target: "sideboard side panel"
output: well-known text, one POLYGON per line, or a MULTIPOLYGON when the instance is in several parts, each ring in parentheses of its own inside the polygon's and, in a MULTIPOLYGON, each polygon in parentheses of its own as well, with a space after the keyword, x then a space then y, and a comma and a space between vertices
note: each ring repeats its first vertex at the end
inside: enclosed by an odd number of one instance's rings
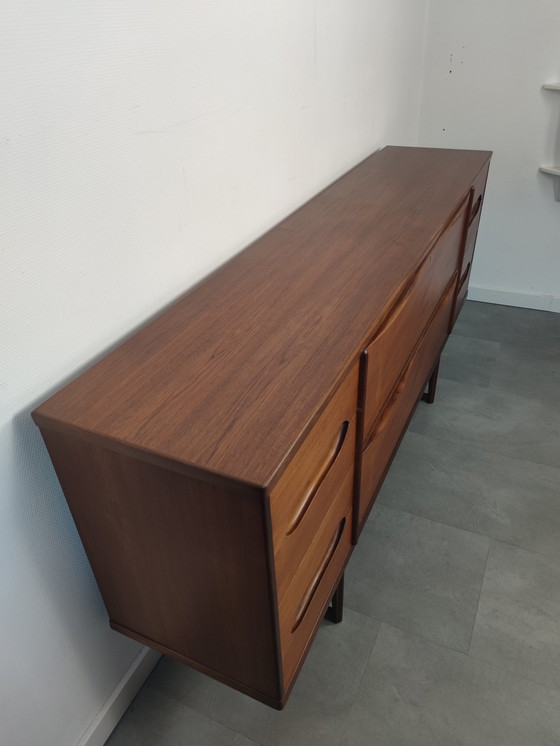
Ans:
POLYGON ((43 435, 112 622, 122 631, 129 630, 135 639, 152 640, 182 660, 187 659, 221 679, 268 699, 279 700, 281 696, 273 594, 268 556, 267 503, 258 489, 232 493, 224 489, 50 430, 43 430, 43 435))

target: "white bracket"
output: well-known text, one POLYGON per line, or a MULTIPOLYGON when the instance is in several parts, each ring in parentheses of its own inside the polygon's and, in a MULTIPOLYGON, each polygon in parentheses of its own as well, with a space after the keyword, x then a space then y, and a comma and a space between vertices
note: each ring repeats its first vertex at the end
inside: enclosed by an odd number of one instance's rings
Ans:
POLYGON ((560 167, 548 166, 540 166, 539 171, 553 176, 555 177, 554 182, 554 195, 556 201, 560 202, 560 167))
MULTIPOLYGON (((554 180, 554 195, 556 201, 560 202, 560 167, 552 166, 540 166, 539 171, 556 177, 554 180)), ((560 83, 549 83, 542 85, 542 88, 547 90, 560 91, 560 83)))

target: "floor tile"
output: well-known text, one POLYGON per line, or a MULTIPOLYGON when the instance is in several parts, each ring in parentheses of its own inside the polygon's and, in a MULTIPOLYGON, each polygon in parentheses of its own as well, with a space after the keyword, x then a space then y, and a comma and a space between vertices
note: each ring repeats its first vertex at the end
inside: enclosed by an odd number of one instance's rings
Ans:
POLYGON ((475 657, 480 658, 560 691, 560 563, 551 561, 541 555, 494 541, 491 546, 469 653, 475 657))
POLYGON ((459 444, 408 431, 402 443, 377 500, 380 504, 478 533, 560 559, 560 512, 559 507, 560 469, 500 455, 468 445, 459 444))
POLYGON ((560 741, 560 694, 493 666, 387 626, 383 624, 370 660, 342 742, 346 746, 373 744, 377 746, 556 746, 560 741))
POLYGON ((379 623, 346 607, 343 622, 335 625, 324 621, 284 710, 276 711, 184 666, 169 659, 163 659, 148 681, 148 685, 190 707, 264 745, 291 744, 338 744, 344 724, 350 710, 379 629, 379 623))
POLYGON ((500 348, 500 343, 495 341, 452 334, 449 338, 442 355, 439 371, 440 376, 448 379, 467 383, 479 386, 488 386, 491 380, 500 348))
POLYGON ((259 746, 255 742, 217 723, 187 707, 179 705, 176 701, 157 691, 148 687, 144 687, 131 705, 106 743, 107 746, 259 746))
POLYGON ((435 404, 431 405, 420 403, 409 426, 409 430, 453 443, 465 444, 496 453, 556 467, 560 467, 560 403, 523 397, 513 393, 489 387, 479 387, 440 378, 438 385, 435 404))
POLYGON ((454 327, 453 334, 479 338, 501 342, 515 342, 520 348, 529 343, 541 342, 548 343, 560 340, 560 314, 551 312, 470 301, 466 302, 454 327))
POLYGON ((484 571, 489 544, 488 538, 376 504, 362 535, 346 572, 345 605, 350 608, 442 644, 464 651, 468 649, 484 571))
POLYGON ((534 341, 522 346, 517 342, 506 342, 501 344, 491 374, 490 385, 523 396, 560 404, 560 339, 553 344, 549 340, 538 343, 534 341))

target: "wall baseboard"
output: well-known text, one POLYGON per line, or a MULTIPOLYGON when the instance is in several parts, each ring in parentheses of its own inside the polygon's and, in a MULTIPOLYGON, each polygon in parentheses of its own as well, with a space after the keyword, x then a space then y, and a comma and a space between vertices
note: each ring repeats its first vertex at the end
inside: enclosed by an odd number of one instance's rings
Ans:
POLYGON ((109 698, 98 712, 90 725, 79 740, 76 746, 103 746, 132 701, 161 657, 161 653, 145 647, 133 662, 120 681, 109 698))
POLYGON ((560 296, 537 294, 533 294, 524 292, 510 291, 476 285, 469 285, 468 294, 469 300, 513 306, 538 310, 550 311, 560 313, 560 296))

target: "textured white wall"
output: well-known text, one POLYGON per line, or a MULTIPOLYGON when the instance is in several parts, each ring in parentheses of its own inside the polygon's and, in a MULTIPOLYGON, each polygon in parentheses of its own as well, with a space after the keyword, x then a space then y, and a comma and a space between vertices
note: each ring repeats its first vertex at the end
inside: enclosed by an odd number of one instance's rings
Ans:
POLYGON ((4 0, 0 40, 1 271, 0 460, 0 599, 2 654, 0 681, 0 742, 14 746, 76 744, 142 648, 109 630, 101 600, 49 461, 29 412, 40 400, 145 319, 363 157, 384 144, 416 144, 426 0, 226 0, 145 2, 45 2, 41 0, 4 0))
POLYGON ((470 285, 469 297, 495 302, 560 311, 560 203, 554 201, 552 177, 537 173, 540 164, 560 163, 560 92, 541 91, 541 84, 560 80, 560 3, 556 0, 496 0, 492 3, 485 0, 430 0, 426 61, 419 144, 440 147, 478 148, 494 150, 485 205, 482 217, 470 285))

